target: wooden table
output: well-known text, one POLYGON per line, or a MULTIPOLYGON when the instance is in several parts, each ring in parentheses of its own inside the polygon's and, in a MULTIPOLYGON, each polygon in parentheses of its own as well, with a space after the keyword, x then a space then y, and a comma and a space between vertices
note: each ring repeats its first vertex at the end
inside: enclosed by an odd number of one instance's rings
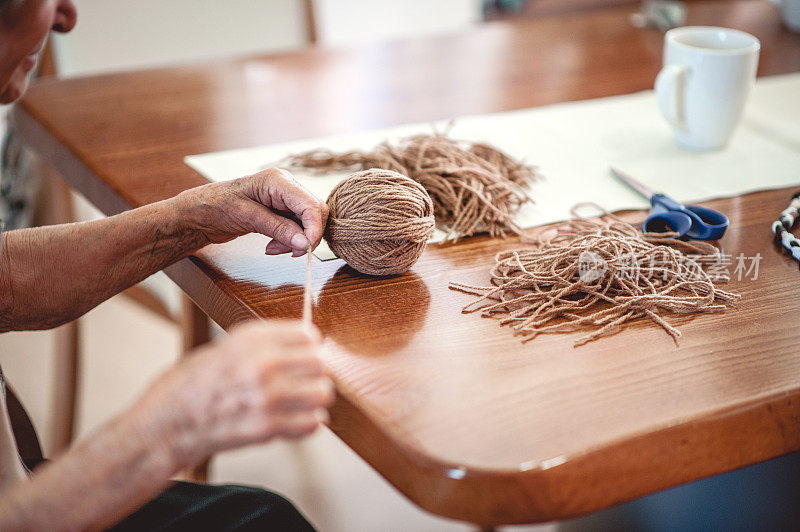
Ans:
MULTIPOLYGON (((514 240, 469 239, 455 246, 431 246, 411 273, 387 279, 364 278, 335 261, 314 264, 315 321, 326 337, 326 362, 340 392, 332 413, 332 430, 417 505, 434 513, 486 526, 561 519, 591 512, 642 495, 800 449, 800 275, 797 264, 773 248, 769 224, 788 202, 788 191, 771 191, 710 203, 734 220, 722 243, 729 254, 763 255, 758 280, 733 281, 728 287, 743 294, 741 305, 725 314, 672 319, 685 335, 679 349, 661 329, 639 321, 615 336, 575 349, 572 334, 544 336, 524 345, 494 321, 459 313, 469 297, 447 289, 448 280, 485 282, 494 252, 515 245, 514 240)), ((517 23, 492 23, 453 35, 335 50, 315 50, 38 84, 16 109, 14 120, 27 141, 76 188, 109 215, 165 198, 205 181, 181 162, 185 155, 393 125, 638 91, 651 87, 660 63, 663 36, 656 30, 633 29, 628 20, 629 8, 618 8, 517 23)), ((168 269, 169 276, 224 328, 250 318, 299 318, 305 260, 264 256, 265 238, 249 235, 226 245, 211 246, 168 269)), ((759 75, 800 71, 800 37, 781 28, 776 9, 765 1, 692 2, 689 22, 732 26, 754 33, 763 43, 759 75)))

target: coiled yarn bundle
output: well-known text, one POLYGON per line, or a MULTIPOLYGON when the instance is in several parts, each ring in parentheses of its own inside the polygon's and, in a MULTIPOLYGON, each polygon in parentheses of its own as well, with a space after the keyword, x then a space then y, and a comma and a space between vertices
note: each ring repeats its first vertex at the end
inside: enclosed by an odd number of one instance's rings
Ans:
POLYGON ((379 169, 370 169, 351 174, 337 185, 326 200, 330 211, 325 237, 332 251, 359 272, 372 275, 387 275, 405 272, 418 260, 432 234, 435 225, 432 201, 425 189, 417 182, 395 171, 379 169))
POLYGON ((719 250, 710 244, 677 240, 664 233, 641 233, 632 226, 617 219, 601 223, 585 220, 570 221, 556 227, 554 235, 546 239, 540 237, 532 249, 504 251, 496 255, 491 273, 491 286, 479 286, 450 282, 450 288, 479 296, 464 308, 464 312, 480 311, 484 316, 494 318, 529 340, 541 334, 584 330, 588 333, 574 342, 576 346, 618 332, 624 324, 644 316, 664 329, 677 342, 681 333, 663 319, 662 313, 722 312, 741 296, 719 289, 704 268, 720 261, 719 250), (587 256, 596 268, 586 270, 587 256))
POLYGON ((521 230, 513 220, 521 206, 531 200, 524 188, 538 177, 534 169, 487 144, 460 142, 441 134, 409 136, 397 144, 383 143, 369 152, 336 153, 323 149, 315 150, 289 157, 284 163, 291 167, 312 169, 321 172, 377 168, 391 170, 407 176, 420 183, 429 194, 433 202, 437 225, 447 233, 445 240, 456 241, 462 237, 487 232, 493 236, 501 236, 508 230, 521 235, 521 230))

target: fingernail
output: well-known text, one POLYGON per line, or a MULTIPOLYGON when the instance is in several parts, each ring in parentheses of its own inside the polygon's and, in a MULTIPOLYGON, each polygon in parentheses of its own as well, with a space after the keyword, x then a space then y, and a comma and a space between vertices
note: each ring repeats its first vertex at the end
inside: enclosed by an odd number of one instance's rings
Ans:
POLYGON ((310 244, 307 238, 301 233, 297 233, 292 237, 290 242, 292 247, 296 250, 301 250, 305 251, 309 246, 310 244))
POLYGON ((326 409, 317 409, 314 413, 318 420, 321 424, 326 426, 330 424, 330 415, 326 409))

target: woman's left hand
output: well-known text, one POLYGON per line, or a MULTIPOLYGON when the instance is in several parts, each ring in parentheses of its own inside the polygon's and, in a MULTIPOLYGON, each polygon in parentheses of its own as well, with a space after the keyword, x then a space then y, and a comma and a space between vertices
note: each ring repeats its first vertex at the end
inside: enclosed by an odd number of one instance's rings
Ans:
POLYGON ((266 253, 274 255, 292 252, 293 256, 303 255, 309 247, 315 248, 322 239, 328 215, 327 205, 298 183, 288 171, 276 168, 271 168, 252 175, 231 181, 213 183, 185 191, 174 198, 180 205, 192 229, 202 232, 211 244, 225 242, 244 234, 255 232, 272 238, 266 248, 266 253))

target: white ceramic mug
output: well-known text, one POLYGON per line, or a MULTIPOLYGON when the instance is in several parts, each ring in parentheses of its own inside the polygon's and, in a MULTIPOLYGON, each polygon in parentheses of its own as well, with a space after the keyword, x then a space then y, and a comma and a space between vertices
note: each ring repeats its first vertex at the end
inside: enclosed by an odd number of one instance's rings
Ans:
POLYGON ((678 144, 685 148, 695 150, 709 150, 722 148, 728 141, 741 117, 745 102, 755 79, 760 48, 760 41, 750 34, 737 30, 718 27, 688 26, 670 30, 665 34, 664 55, 664 66, 656 78, 655 89, 661 113, 673 127, 678 144))

